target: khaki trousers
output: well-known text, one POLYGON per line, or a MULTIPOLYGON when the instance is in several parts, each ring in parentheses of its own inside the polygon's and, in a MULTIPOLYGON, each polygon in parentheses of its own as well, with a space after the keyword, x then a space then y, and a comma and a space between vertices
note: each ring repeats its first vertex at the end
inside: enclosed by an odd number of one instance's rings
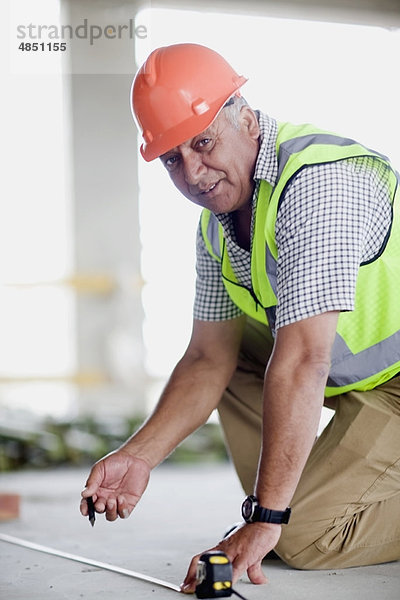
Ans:
MULTIPOLYGON (((290 524, 282 526, 282 536, 275 550, 286 563, 299 569, 332 569, 381 563, 400 559, 400 377, 399 376, 369 392, 350 392, 337 397, 337 406, 334 416, 314 445, 291 503, 292 513, 290 524)), ((268 329, 254 320, 248 319, 237 370, 222 399, 218 410, 228 448, 245 493, 253 493, 260 449, 262 417, 262 393, 264 372, 272 347, 272 340, 268 329)))

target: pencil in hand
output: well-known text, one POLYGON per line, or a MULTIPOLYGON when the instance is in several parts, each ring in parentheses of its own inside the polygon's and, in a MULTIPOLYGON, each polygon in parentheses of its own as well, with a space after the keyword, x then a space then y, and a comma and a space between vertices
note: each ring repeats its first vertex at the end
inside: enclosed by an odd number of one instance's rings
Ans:
POLYGON ((88 515, 89 521, 93 527, 95 523, 95 510, 94 506, 93 499, 90 495, 86 500, 87 500, 88 511, 88 515))

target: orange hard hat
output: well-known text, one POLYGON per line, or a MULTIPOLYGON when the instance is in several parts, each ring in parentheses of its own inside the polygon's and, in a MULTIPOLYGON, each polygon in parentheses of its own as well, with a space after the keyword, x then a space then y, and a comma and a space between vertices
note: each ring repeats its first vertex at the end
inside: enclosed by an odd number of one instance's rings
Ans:
POLYGON ((204 131, 213 121, 228 99, 248 80, 244 77, 238 75, 221 55, 211 49, 197 44, 185 43, 158 48, 151 53, 134 78, 131 91, 132 111, 144 140, 140 151, 146 161, 151 161, 178 145, 204 131))

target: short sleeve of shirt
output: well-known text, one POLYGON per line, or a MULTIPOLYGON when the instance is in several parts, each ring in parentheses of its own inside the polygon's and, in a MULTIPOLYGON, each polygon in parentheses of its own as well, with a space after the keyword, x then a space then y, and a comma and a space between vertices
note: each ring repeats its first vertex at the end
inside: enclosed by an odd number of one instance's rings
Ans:
POLYGON ((355 285, 360 264, 372 259, 381 249, 391 222, 391 208, 387 186, 388 168, 380 160, 370 157, 363 157, 326 164, 311 166, 302 170, 289 186, 279 206, 276 224, 276 239, 278 250, 277 275, 277 297, 276 328, 328 311, 349 311, 354 309, 355 285))
POLYGON ((220 321, 235 318, 241 315, 242 311, 233 302, 229 296, 222 281, 220 263, 215 260, 208 252, 199 226, 197 231, 196 250, 196 288, 193 315, 195 319, 206 321, 220 321))

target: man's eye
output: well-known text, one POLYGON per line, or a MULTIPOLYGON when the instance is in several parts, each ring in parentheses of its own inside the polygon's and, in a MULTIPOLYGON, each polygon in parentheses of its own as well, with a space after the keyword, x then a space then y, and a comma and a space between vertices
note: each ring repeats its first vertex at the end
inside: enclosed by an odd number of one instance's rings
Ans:
POLYGON ((198 145, 202 148, 210 144, 211 140, 210 138, 205 138, 200 140, 199 139, 198 145))
POLYGON ((170 169, 174 167, 178 161, 178 157, 176 156, 171 156, 164 161, 164 163, 167 169, 170 169))

